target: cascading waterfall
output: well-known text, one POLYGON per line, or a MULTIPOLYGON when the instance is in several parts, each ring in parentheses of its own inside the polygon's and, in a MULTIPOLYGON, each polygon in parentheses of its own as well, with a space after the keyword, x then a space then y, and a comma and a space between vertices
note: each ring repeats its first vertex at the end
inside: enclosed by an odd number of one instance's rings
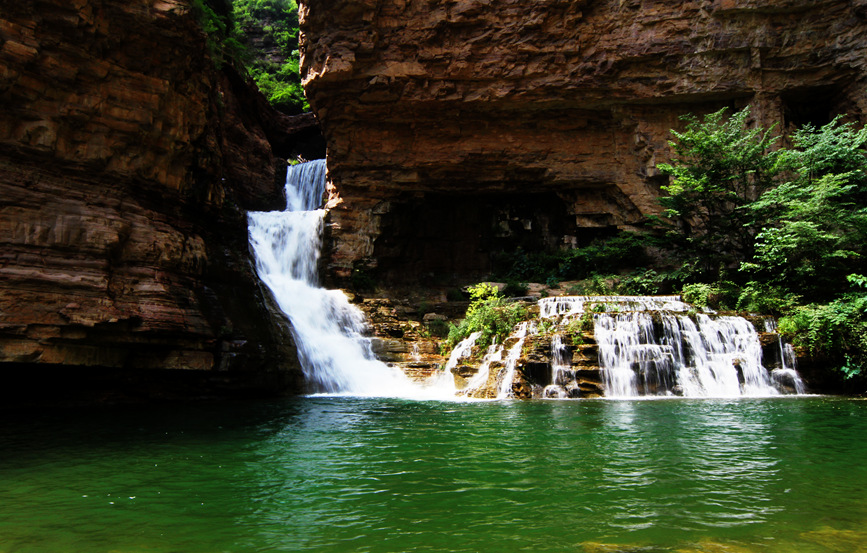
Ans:
MULTIPOLYGON (((377 360, 372 351, 364 316, 339 290, 328 290, 318 287, 317 269, 325 211, 321 209, 325 180, 325 164, 324 160, 289 167, 286 182, 287 211, 248 213, 248 228, 251 247, 255 255, 257 273, 291 323, 303 372, 315 391, 334 394, 441 398, 470 395, 488 382, 491 364, 502 360, 504 367, 497 376, 496 398, 511 398, 513 381, 527 335, 536 334, 535 322, 521 322, 509 337, 516 340, 506 353, 502 345, 491 346, 478 371, 461 391, 456 391, 452 371, 460 359, 469 355, 479 334, 474 334, 456 348, 443 372, 423 387, 412 383, 401 371, 377 360)), ((804 387, 796 371, 791 347, 780 342, 780 367, 770 372, 762 365, 762 350, 755 327, 743 318, 700 313, 691 317, 686 313, 693 308, 676 296, 648 297, 616 296, 580 296, 541 299, 539 305, 541 318, 567 320, 591 311, 606 396, 615 397, 676 394, 693 397, 771 396, 790 389, 802 394, 804 387)), ((552 338, 552 385, 544 393, 546 397, 564 397, 567 375, 574 374, 563 355, 566 350, 558 335, 552 338)), ((419 350, 413 349, 413 358, 419 360, 419 350)))
POLYGON ((616 306, 623 311, 689 311, 692 307, 682 301, 680 296, 561 296, 541 299, 539 303, 540 317, 544 319, 559 316, 582 314, 590 308, 599 308, 604 311, 607 306, 616 306))
MULTIPOLYGON (((778 334, 777 342, 780 367, 771 371, 771 377, 778 386, 788 386, 794 389, 797 394, 801 394, 805 393, 805 385, 797 371, 797 366, 795 350, 791 344, 783 342, 782 337, 778 334)), ((766 332, 777 332, 777 325, 775 320, 770 318, 765 321, 765 328, 766 332)))
POLYGON ((722 316, 700 313, 691 318, 686 312, 691 308, 676 296, 645 297, 582 296, 539 300, 542 318, 568 317, 583 314, 586 306, 593 309, 594 331, 606 397, 633 397, 641 395, 682 395, 688 397, 727 397, 776 395, 790 389, 797 393, 804 393, 803 383, 792 366, 793 355, 787 355, 781 340, 781 368, 770 372, 762 365, 762 349, 758 335, 752 324, 742 317, 722 316), (610 312, 598 312, 601 306, 610 312))
POLYGON ((454 395, 457 391, 455 387, 453 369, 456 368, 460 360, 471 356, 475 343, 482 333, 479 331, 472 333, 466 338, 456 345, 450 354, 448 361, 440 374, 431 378, 431 387, 442 390, 454 395))
POLYGON ((255 255, 257 274, 271 291, 278 305, 290 320, 298 351, 299 359, 306 378, 317 392, 385 396, 416 396, 420 391, 397 369, 391 368, 375 359, 368 339, 364 337, 366 325, 363 313, 351 304, 340 290, 326 290, 318 286, 317 268, 325 210, 320 209, 325 187, 325 160, 320 160, 288 167, 286 183, 287 210, 280 212, 248 212, 249 241, 255 255))
POLYGON ((510 348, 505 361, 505 366, 498 390, 497 399, 505 399, 512 396, 512 385, 517 364, 522 352, 523 345, 528 334, 535 333, 536 327, 534 323, 525 321, 518 324, 516 329, 511 336, 517 338, 517 342, 510 348))
POLYGON ((566 348, 562 341, 561 335, 556 334, 552 337, 551 344, 551 355, 552 383, 543 390, 543 397, 548 398, 564 398, 569 397, 562 385, 566 384, 565 377, 571 369, 571 365, 566 358, 566 348))
POLYGON ((460 395, 469 397, 487 383, 490 373, 490 366, 495 362, 502 361, 503 346, 500 344, 491 344, 482 360, 481 364, 477 373, 468 380, 465 388, 459 391, 460 395))

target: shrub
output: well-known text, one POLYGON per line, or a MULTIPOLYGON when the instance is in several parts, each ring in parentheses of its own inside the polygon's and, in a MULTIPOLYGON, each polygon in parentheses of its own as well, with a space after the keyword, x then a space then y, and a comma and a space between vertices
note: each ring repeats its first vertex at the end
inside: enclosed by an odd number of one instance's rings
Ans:
POLYGON ((711 285, 703 283, 686 284, 682 289, 681 294, 684 302, 692 304, 698 307, 709 307, 708 303, 709 297, 713 292, 713 288, 711 285))
POLYGON ((831 359, 849 377, 863 373, 867 367, 867 294, 860 292, 846 294, 837 300, 827 304, 814 304, 798 307, 790 314, 780 319, 779 326, 780 332, 787 335, 795 345, 806 349, 810 354, 831 359))
POLYGON ((502 292, 504 296, 509 297, 515 297, 526 296, 528 291, 528 287, 526 283, 511 281, 512 282, 507 282, 502 292))
POLYGON ((464 319, 457 325, 450 325, 447 342, 451 348, 474 332, 482 332, 476 343, 484 349, 495 341, 502 341, 511 333, 515 325, 528 317, 527 309, 520 303, 514 302, 508 303, 495 286, 486 283, 482 283, 469 288, 471 300, 464 319))
POLYGON ((511 253, 500 252, 492 255, 492 278, 504 280, 508 282, 538 282, 553 287, 563 280, 582 279, 601 273, 608 274, 645 265, 647 261, 646 248, 653 240, 652 236, 626 232, 621 232, 613 237, 595 240, 586 246, 574 249, 566 249, 553 252, 537 252, 529 253, 521 250, 511 253))
POLYGON ((662 173, 671 176, 671 183, 662 187, 667 196, 660 197, 660 203, 666 208, 665 215, 675 231, 676 243, 683 254, 697 258, 711 271, 720 265, 749 260, 752 256, 756 226, 752 212, 741 208, 757 199, 763 192, 776 185, 777 177, 782 168, 778 162, 782 151, 771 148, 779 138, 759 127, 749 128, 750 111, 748 107, 728 117, 725 109, 704 116, 701 121, 691 114, 680 118, 688 124, 683 132, 671 131, 676 140, 670 142, 674 155, 671 164, 658 164, 662 173))

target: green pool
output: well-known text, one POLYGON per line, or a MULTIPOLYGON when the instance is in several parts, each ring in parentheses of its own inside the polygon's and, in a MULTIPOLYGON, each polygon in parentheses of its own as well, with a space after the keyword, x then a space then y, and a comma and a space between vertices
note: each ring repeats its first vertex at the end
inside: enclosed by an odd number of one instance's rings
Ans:
POLYGON ((0 552, 82 552, 439 551, 716 552, 867 552, 867 401, 822 397, 748 400, 556 401, 453 403, 347 398, 301 398, 284 401, 3 413, 0 424, 0 552))

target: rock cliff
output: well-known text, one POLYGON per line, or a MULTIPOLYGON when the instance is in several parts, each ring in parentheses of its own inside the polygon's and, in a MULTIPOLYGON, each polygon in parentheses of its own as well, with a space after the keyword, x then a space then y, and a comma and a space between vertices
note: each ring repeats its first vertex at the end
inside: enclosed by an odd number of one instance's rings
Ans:
POLYGON ((298 384, 294 347, 284 325, 273 322, 247 256, 245 209, 282 209, 282 185, 285 163, 275 158, 274 145, 286 157, 293 144, 291 133, 315 125, 311 118, 289 119, 269 111, 265 100, 231 69, 217 70, 189 0, 43 0, 22 2, 0 1, 0 219, 0 361, 8 394, 26 393, 13 383, 44 385, 46 370, 80 383, 95 375, 157 374, 149 369, 203 370, 203 378, 184 376, 186 385, 199 392, 209 386, 256 387, 298 384))
POLYGON ((692 0, 678 3, 658 0, 398 0, 301 0, 302 66, 308 98, 323 125, 328 145, 329 175, 333 184, 328 273, 338 283, 356 270, 375 270, 384 281, 470 279, 487 273, 491 251, 550 249, 584 242, 600 234, 638 225, 646 215, 656 213, 661 178, 656 165, 668 159, 669 129, 679 127, 679 115, 752 105, 755 118, 764 125, 782 121, 782 131, 807 122, 821 124, 840 112, 862 120, 867 109, 867 3, 862 0, 692 0))

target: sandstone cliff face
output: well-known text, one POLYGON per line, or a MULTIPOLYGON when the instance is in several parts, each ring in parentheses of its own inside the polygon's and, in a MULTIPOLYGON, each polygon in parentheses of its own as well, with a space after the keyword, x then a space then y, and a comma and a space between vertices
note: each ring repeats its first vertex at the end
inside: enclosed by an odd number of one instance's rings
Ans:
POLYGON ((280 380, 298 379, 293 346, 284 326, 272 322, 247 256, 245 209, 282 209, 283 166, 274 156, 268 134, 278 135, 274 122, 264 120, 263 98, 247 90, 239 75, 216 70, 188 0, 132 0, 101 2, 95 0, 14 2, 0 1, 0 203, 0 364, 6 374, 39 373, 41 367, 58 365, 110 369, 189 369, 259 377, 266 372, 281 368, 280 380))
POLYGON ((600 233, 639 224, 645 215, 655 213, 661 183, 656 164, 668 160, 669 129, 679 126, 679 115, 753 104, 754 117, 764 125, 782 121, 784 130, 809 121, 821 124, 840 111, 862 119, 867 108, 867 4, 862 0, 696 0, 676 3, 657 0, 399 0, 321 0, 301 2, 302 58, 308 98, 323 126, 328 144, 329 176, 334 185, 329 274, 340 281, 355 267, 375 267, 384 279, 472 277, 485 274, 490 250, 552 248, 581 242, 600 233))

